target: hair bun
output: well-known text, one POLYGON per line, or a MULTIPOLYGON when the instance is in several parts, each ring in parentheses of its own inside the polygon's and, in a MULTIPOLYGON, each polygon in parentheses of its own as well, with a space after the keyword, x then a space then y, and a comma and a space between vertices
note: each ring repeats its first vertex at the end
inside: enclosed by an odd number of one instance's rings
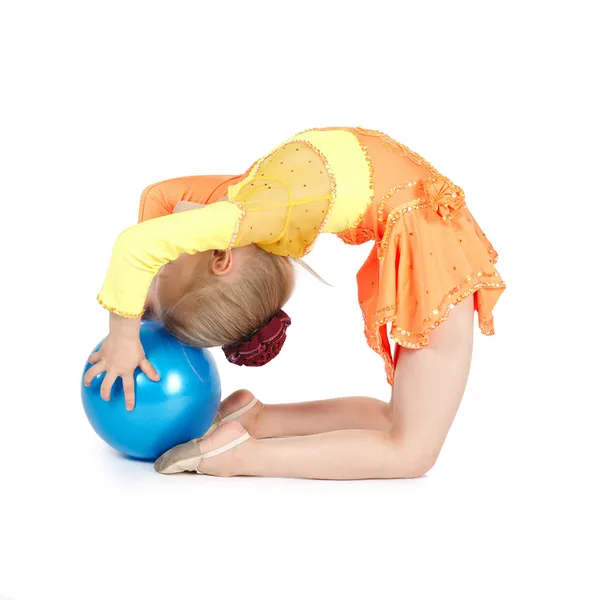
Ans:
POLYGON ((234 344, 224 346, 223 349, 228 361, 239 366, 262 366, 268 363, 279 354, 286 339, 286 330, 291 324, 291 318, 281 309, 274 314, 272 318, 255 333, 250 339, 234 344))

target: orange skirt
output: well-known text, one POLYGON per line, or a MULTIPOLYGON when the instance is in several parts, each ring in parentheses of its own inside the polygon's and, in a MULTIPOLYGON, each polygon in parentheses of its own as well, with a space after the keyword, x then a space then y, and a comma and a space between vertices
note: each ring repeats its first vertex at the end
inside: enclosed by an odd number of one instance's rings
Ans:
POLYGON ((497 254, 466 206, 463 191, 416 153, 382 133, 356 128, 353 132, 358 137, 371 161, 373 186, 373 202, 358 224, 339 236, 347 243, 356 244, 374 240, 374 248, 357 275, 359 303, 363 312, 367 342, 385 361, 387 380, 393 385, 395 361, 392 356, 391 344, 417 349, 427 346, 430 333, 447 319, 452 309, 465 298, 473 294, 481 331, 488 336, 494 333, 492 311, 505 286, 495 267, 497 254))

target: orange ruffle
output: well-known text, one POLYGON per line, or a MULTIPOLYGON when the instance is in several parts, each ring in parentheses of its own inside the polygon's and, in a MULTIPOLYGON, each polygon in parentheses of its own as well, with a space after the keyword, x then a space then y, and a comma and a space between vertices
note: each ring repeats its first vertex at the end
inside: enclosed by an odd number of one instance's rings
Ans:
POLYGON ((137 313, 129 313, 123 312, 112 306, 108 305, 101 300, 98 294, 97 299, 98 303, 104 308, 120 316, 133 319, 142 317, 144 311, 137 313))
POLYGON ((361 130, 360 134, 373 164, 375 176, 375 200, 372 208, 357 228, 340 235, 344 242, 357 244, 374 238, 376 244, 357 275, 359 299, 365 322, 365 335, 370 346, 384 358, 388 381, 393 384, 395 370, 391 346, 395 343, 407 348, 422 348, 428 345, 430 333, 447 319, 453 308, 468 296, 473 295, 481 331, 488 336, 494 333, 492 310, 506 286, 495 268, 497 254, 466 206, 464 192, 417 155, 389 138, 361 130))
POLYGON ((361 302, 365 319, 365 332, 369 343, 385 360, 388 379, 392 384, 394 369, 390 345, 391 341, 408 348, 422 348, 428 345, 429 334, 447 318, 454 307, 473 293, 481 331, 489 336, 494 333, 492 310, 505 286, 494 266, 497 255, 478 227, 468 210, 464 207, 445 224, 432 204, 414 203, 412 207, 400 207, 389 216, 401 213, 401 218, 392 219, 379 248, 379 258, 376 252, 371 255, 358 276, 359 290, 369 296, 361 302))

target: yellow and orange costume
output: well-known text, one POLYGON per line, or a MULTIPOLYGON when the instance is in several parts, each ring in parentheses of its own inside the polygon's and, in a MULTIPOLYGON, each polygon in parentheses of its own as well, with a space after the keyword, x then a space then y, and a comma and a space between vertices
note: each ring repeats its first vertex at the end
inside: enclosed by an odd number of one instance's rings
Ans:
POLYGON ((384 359, 388 381, 393 382, 392 341, 408 349, 427 346, 429 333, 446 319, 454 306, 473 293, 482 333, 494 334, 492 311, 505 286, 494 265, 498 256, 466 206, 463 190, 416 153, 382 133, 358 128, 310 129, 291 138, 257 161, 243 176, 188 177, 171 180, 145 190, 140 207, 139 224, 124 231, 117 241, 99 301, 107 308, 124 316, 139 317, 142 313, 149 285, 161 266, 186 253, 256 244, 268 252, 298 258, 309 253, 320 233, 334 233, 349 245, 373 241, 373 249, 357 275, 359 302, 363 312, 367 342, 384 359), (180 199, 208 205, 203 210, 169 214, 180 199))

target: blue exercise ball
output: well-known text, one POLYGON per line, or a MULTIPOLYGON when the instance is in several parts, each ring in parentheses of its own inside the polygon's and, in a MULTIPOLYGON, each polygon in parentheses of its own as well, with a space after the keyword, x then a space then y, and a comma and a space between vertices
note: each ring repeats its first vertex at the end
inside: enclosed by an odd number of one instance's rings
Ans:
MULTIPOLYGON (((139 368, 134 372, 135 390, 135 407, 132 412, 126 410, 121 378, 114 383, 109 403, 100 398, 100 389, 105 373, 96 376, 89 387, 84 386, 82 377, 81 387, 84 410, 93 428, 102 439, 117 451, 134 458, 153 460, 172 447, 203 435, 213 422, 219 406, 221 395, 220 381, 215 361, 208 351, 184 345, 174 337, 158 321, 146 321, 141 323, 140 338, 147 357, 161 377, 160 382, 152 382, 139 368)), ((84 374, 92 365, 88 362, 84 370, 84 374)), ((101 348, 99 343, 93 352, 101 348)))

